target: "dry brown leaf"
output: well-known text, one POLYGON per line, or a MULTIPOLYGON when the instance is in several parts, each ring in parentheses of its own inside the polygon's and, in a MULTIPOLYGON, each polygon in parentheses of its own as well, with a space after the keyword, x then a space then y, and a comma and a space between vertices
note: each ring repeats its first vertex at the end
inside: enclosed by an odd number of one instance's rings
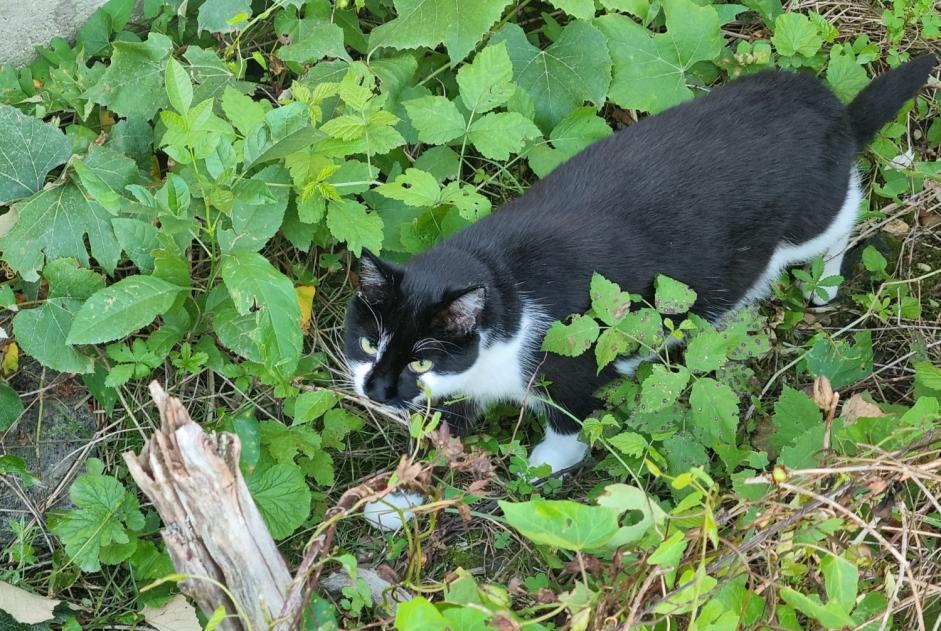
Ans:
POLYGON ((843 403, 841 413, 841 417, 848 423, 853 423, 859 418, 871 418, 885 416, 886 414, 876 405, 866 400, 859 394, 855 394, 843 403))
POLYGON ((62 601, 37 595, 14 586, 6 582, 0 581, 0 609, 12 616, 18 622, 24 624, 36 624, 50 620, 54 618, 53 610, 62 601))
POLYGON ((177 595, 160 608, 153 608, 149 606, 145 606, 143 613, 144 620, 151 626, 160 631, 201 631, 202 627, 198 621, 195 609, 182 595, 177 595))
POLYGON ((901 238, 905 236, 910 230, 910 226, 904 221, 900 219, 893 219, 886 224, 882 229, 885 232, 893 236, 901 238))

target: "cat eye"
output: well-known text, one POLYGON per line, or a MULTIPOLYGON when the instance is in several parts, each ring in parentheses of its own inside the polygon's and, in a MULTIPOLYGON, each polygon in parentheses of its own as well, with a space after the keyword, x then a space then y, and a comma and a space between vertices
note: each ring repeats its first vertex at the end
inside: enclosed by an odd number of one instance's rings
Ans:
POLYGON ((416 360, 409 363, 408 366, 411 371, 419 374, 424 373, 430 370, 433 365, 433 361, 426 359, 421 360, 416 360))
POLYGON ((378 351, 377 347, 366 337, 362 337, 360 340, 360 345, 363 351, 369 355, 373 356, 377 355, 378 351))

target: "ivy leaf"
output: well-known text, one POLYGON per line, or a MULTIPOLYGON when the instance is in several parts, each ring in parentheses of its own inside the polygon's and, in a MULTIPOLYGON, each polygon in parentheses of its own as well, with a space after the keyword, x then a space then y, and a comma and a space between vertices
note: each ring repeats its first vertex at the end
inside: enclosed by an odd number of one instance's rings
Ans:
POLYGON ((369 38, 370 53, 378 47, 390 47, 398 49, 411 49, 421 47, 435 48, 443 42, 448 52, 453 67, 470 53, 481 38, 500 17, 511 0, 478 0, 470 11, 461 0, 393 0, 397 17, 373 29, 369 38))
POLYGON ((507 522, 523 535, 536 543, 574 551, 603 548, 618 530, 618 513, 606 507, 585 505, 566 500, 553 500, 535 499, 527 502, 515 503, 500 501, 499 503, 507 522))
POLYGON ((690 395, 690 419, 699 429, 702 435, 709 437, 727 445, 735 445, 739 416, 738 398, 734 391, 727 385, 710 378, 700 378, 693 384, 690 395))
MULTIPOLYGON (((129 534, 141 530, 144 526, 144 515, 139 511, 136 497, 126 492, 124 486, 115 478, 101 474, 101 463, 89 467, 92 471, 76 478, 69 491, 69 496, 76 508, 65 513, 54 521, 51 530, 63 542, 67 554, 84 572, 100 571, 103 549, 115 545, 128 544, 131 540, 129 534)), ((110 557, 107 562, 114 563, 122 561, 133 553, 133 546, 120 558, 110 557)))
POLYGON ((425 96, 403 102, 403 104, 412 123, 418 132, 418 138, 423 142, 431 144, 444 144, 464 134, 466 127, 465 119, 454 103, 442 96, 425 96))
POLYGON ((376 212, 369 212, 367 208, 361 204, 350 199, 340 199, 329 203, 327 215, 327 226, 331 233, 336 239, 346 242, 347 246, 356 256, 360 256, 363 247, 375 252, 381 250, 383 235, 383 221, 376 212))
POLYGON ((606 37, 614 64, 614 71, 609 98, 622 107, 651 112, 658 112, 691 98, 692 93, 687 86, 686 74, 696 63, 716 60, 724 47, 719 16, 713 6, 699 6, 691 0, 664 0, 663 5, 666 18, 666 33, 653 34, 624 15, 606 15, 594 21, 606 37))
POLYGON ((540 350, 552 352, 569 357, 575 357, 585 352, 598 337, 600 329, 597 323, 593 318, 583 315, 575 315, 569 324, 558 322, 553 323, 547 332, 540 350))
POLYGON ((774 23, 774 33, 771 39, 779 55, 790 56, 798 55, 806 57, 810 57, 817 53, 821 46, 823 41, 816 27, 806 15, 792 12, 777 16, 774 23))
POLYGON ((666 315, 672 315, 686 313, 692 306, 697 298, 696 294, 688 285, 661 274, 655 278, 655 304, 658 311, 666 315))
POLYGON ((222 256, 221 275, 237 313, 241 316, 254 318, 255 326, 251 328, 250 336, 260 350, 262 361, 273 370, 278 370, 284 376, 292 376, 300 358, 302 345, 302 336, 300 326, 300 309, 292 282, 255 251, 235 251, 222 256))
POLYGON ((501 42, 487 47, 475 56, 473 63, 463 65, 456 75, 462 101, 468 110, 473 113, 484 113, 507 102, 514 95, 515 87, 512 83, 513 69, 505 44, 501 42))
POLYGON ((105 106, 122 116, 140 116, 146 119, 152 119, 158 110, 166 107, 168 100, 164 87, 164 76, 166 61, 170 53, 172 42, 167 36, 152 31, 145 42, 114 41, 113 46, 113 53, 110 65, 96 84, 89 89, 86 96, 92 101, 105 106))
POLYGON ((468 137, 475 147, 483 156, 493 160, 504 161, 508 159, 511 153, 518 153, 522 148, 526 140, 540 137, 541 133, 535 124, 518 113, 514 112, 491 113, 491 112, 474 121, 469 130, 468 137))
POLYGON ((62 131, 31 116, 27 116, 14 107, 0 103, 0 205, 29 196, 42 188, 46 176, 51 170, 67 161, 71 155, 71 146, 68 139, 62 131))
POLYGON ((544 177, 555 168, 591 144, 608 136, 613 132, 604 119, 596 115, 591 107, 582 107, 575 110, 561 121, 552 130, 549 136, 549 142, 545 144, 538 144, 530 149, 527 154, 529 165, 540 178, 544 177))
POLYGON ((641 412, 655 412, 673 405, 682 393, 690 379, 690 373, 685 367, 677 366, 675 372, 670 371, 667 367, 658 364, 653 366, 652 373, 643 381, 639 406, 641 412))
POLYGON ((273 538, 279 540, 288 537, 305 521, 310 512, 311 492, 299 467, 289 464, 275 464, 257 475, 247 476, 246 481, 253 498, 273 538))
POLYGON ((212 33, 228 33, 239 29, 251 15, 251 0, 207 0, 200 6, 197 16, 198 31, 208 31, 212 33))
POLYGON ((53 188, 47 189, 16 205, 19 216, 18 222, 8 234, 0 240, 0 249, 6 262, 27 281, 38 280, 38 270, 43 267, 44 258, 53 259, 66 257, 75 258, 86 268, 90 263, 85 244, 85 235, 87 235, 93 257, 105 271, 112 274, 118 262, 120 248, 111 225, 111 214, 98 203, 88 200, 74 184, 69 183, 53 188))
POLYGON ((545 50, 540 50, 529 42, 523 30, 517 24, 508 24, 491 38, 494 44, 504 42, 512 62, 517 83, 532 98, 535 108, 535 122, 541 129, 550 130, 576 108, 589 101, 598 109, 604 104, 610 81, 611 60, 603 35, 588 22, 574 21, 564 27, 557 40, 545 50))
POLYGON ((76 315, 67 339, 68 344, 95 344, 119 339, 149 324, 159 315, 170 309, 182 288, 153 276, 134 275, 125 278, 97 292, 88 299, 76 315))

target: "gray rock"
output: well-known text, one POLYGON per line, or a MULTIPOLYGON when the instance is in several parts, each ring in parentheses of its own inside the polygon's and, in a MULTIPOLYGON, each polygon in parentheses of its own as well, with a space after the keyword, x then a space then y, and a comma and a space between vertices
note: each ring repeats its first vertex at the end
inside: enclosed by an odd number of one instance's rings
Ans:
POLYGON ((97 8, 105 4, 107 0, 0 0, 0 64, 11 64, 15 66, 26 64, 36 57, 35 48, 46 44, 58 35, 71 41, 79 29, 97 8))

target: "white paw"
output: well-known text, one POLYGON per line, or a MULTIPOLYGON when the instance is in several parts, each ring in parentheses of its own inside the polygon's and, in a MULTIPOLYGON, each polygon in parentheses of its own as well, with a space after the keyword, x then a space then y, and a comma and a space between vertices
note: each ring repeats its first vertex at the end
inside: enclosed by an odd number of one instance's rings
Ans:
POLYGON ((578 434, 562 435, 547 427, 545 439, 535 447, 530 454, 529 461, 530 466, 534 467, 547 464, 551 467, 553 473, 569 468, 582 461, 588 453, 588 446, 578 439, 578 434))
POLYGON ((414 512, 408 509, 421 505, 425 502, 424 497, 416 493, 393 492, 376 502, 368 502, 363 509, 363 516, 369 524, 378 529, 388 531, 397 531, 402 528, 404 524, 414 518, 414 512))

